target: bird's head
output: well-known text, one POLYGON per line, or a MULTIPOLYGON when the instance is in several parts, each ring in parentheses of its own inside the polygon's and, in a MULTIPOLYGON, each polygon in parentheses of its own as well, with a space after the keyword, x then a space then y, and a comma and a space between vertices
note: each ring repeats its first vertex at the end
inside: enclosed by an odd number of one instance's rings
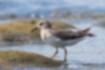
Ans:
POLYGON ((38 29, 44 29, 51 28, 52 27, 50 23, 51 22, 49 22, 45 20, 41 20, 43 21, 39 21, 36 27, 30 31, 32 32, 38 29))

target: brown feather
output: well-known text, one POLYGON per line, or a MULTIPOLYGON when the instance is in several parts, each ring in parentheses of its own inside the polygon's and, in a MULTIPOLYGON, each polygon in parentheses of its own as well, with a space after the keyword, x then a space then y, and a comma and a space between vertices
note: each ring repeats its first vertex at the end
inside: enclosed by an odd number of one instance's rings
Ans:
POLYGON ((51 30, 50 32, 55 36, 61 39, 62 40, 67 40, 80 38, 85 36, 87 35, 83 33, 82 34, 80 30, 80 32, 76 32, 64 30, 51 30))

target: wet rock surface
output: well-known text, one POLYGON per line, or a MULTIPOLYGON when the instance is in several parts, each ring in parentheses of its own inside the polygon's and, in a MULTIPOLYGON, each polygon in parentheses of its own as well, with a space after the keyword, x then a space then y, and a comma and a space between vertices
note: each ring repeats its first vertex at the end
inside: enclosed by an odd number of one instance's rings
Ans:
POLYGON ((37 67, 52 67, 50 68, 55 67, 57 67, 61 65, 63 63, 61 61, 57 61, 43 56, 38 54, 32 53, 21 51, 0 51, 0 66, 5 68, 8 67, 6 68, 11 67, 9 68, 15 67, 19 67, 17 66, 21 67, 25 67, 23 66, 28 67, 34 67, 32 66, 37 67))

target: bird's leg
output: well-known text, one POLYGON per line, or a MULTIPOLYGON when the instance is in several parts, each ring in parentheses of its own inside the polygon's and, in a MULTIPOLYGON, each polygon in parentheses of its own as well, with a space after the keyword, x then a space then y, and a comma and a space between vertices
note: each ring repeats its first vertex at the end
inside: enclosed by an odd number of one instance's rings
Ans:
POLYGON ((51 58, 55 57, 58 52, 58 48, 57 47, 55 52, 51 57, 51 58))
POLYGON ((63 48, 65 53, 64 57, 64 61, 68 60, 67 59, 67 50, 64 48, 66 47, 63 48))

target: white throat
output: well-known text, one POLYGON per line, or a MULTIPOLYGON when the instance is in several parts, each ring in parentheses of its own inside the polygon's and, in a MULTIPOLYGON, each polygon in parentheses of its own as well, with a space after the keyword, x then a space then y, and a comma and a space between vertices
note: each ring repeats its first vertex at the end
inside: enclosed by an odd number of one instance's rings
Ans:
POLYGON ((42 40, 45 40, 49 34, 48 29, 41 29, 40 35, 42 40))

